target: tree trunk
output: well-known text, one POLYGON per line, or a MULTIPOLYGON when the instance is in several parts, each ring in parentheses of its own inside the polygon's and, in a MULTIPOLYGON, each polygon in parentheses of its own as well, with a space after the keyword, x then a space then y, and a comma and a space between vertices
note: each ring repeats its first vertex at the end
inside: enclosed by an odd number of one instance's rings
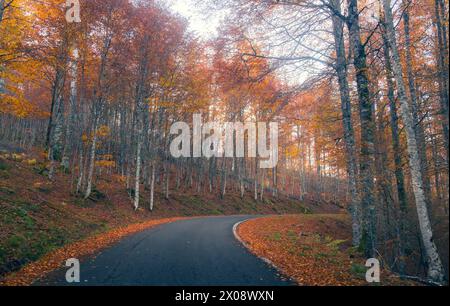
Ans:
MULTIPOLYGON (((348 180, 351 199, 350 202, 350 210, 352 218, 352 241, 354 246, 358 246, 361 241, 360 214, 360 208, 361 204, 360 197, 357 186, 357 173, 356 168, 357 162, 356 158, 355 139, 352 120, 350 93, 348 82, 348 75, 345 50, 343 29, 344 25, 342 19, 333 14, 332 17, 336 56, 336 71, 338 79, 340 93, 342 117, 344 132, 345 149, 346 155, 348 180)), ((341 12, 340 0, 331 0, 330 3, 337 12, 341 12)))
POLYGON ((261 169, 262 174, 261 183, 260 189, 261 187, 260 194, 260 199, 262 203, 264 199, 265 180, 265 174, 266 170, 265 169, 261 169))
POLYGON ((78 60, 78 49, 75 48, 73 51, 73 58, 71 62, 70 69, 70 79, 71 77, 70 86, 70 98, 69 103, 70 107, 69 111, 68 122, 66 130, 66 140, 62 158, 61 166, 67 171, 69 168, 70 160, 72 160, 72 153, 74 148, 75 140, 74 134, 76 116, 77 108, 77 88, 78 60))
POLYGON ((227 182, 227 171, 226 158, 223 158, 222 161, 222 167, 221 184, 221 191, 220 196, 221 194, 221 199, 225 199, 224 198, 226 194, 227 182))
POLYGON ((406 228, 407 208, 408 208, 405 188, 404 175, 402 165, 402 157, 401 146, 399 136, 399 129, 397 109, 394 92, 394 85, 390 55, 389 45, 385 31, 385 25, 382 33, 384 46, 384 52, 385 68, 388 91, 387 94, 389 102, 391 134, 392 135, 394 162, 395 169, 394 171, 397 190, 397 194, 400 210, 400 215, 398 228, 399 232, 399 272, 403 275, 405 266, 404 259, 405 254, 404 247, 407 239, 405 234, 406 228))
POLYGON ((431 214, 431 191, 430 180, 428 172, 427 151, 426 146, 424 129, 419 118, 420 113, 418 103, 414 76, 412 68, 413 66, 413 59, 411 49, 410 27, 409 16, 409 5, 403 0, 403 3, 405 7, 403 17, 405 40, 405 46, 406 62, 408 63, 406 66, 409 92, 411 100, 411 107, 415 132, 419 153, 425 199, 427 206, 431 214))
POLYGON ((257 201, 258 201, 258 159, 256 156, 255 161, 255 169, 254 186, 254 200, 257 201))
POLYGON ((391 8, 389 0, 382 0, 385 14, 387 35, 389 46, 392 52, 392 64, 394 75, 397 85, 398 92, 401 105, 401 113, 406 132, 412 183, 414 192, 419 222, 421 234, 428 265, 428 277, 433 281, 438 282, 442 282, 444 278, 444 272, 441 260, 435 244, 433 240, 433 235, 424 194, 419 154, 416 140, 412 113, 407 98, 400 58, 396 40, 392 14, 391 8))
POLYGON ((108 34, 105 38, 104 36, 103 47, 101 54, 101 58, 97 81, 97 94, 95 95, 93 109, 93 123, 92 134, 93 139, 92 142, 90 159, 88 176, 87 187, 85 194, 85 200, 89 197, 92 191, 92 180, 94 172, 96 151, 97 139, 98 141, 97 131, 100 121, 100 117, 103 111, 104 96, 103 89, 103 82, 105 78, 105 73, 108 55, 112 39, 112 34, 108 34))
POLYGON ((53 121, 53 126, 51 130, 50 137, 50 147, 49 152, 50 162, 49 179, 52 180, 55 172, 56 161, 61 161, 62 147, 63 128, 64 122, 64 101, 63 97, 58 97, 58 101, 55 105, 56 108, 53 121))
MULTIPOLYGON (((92 191, 92 181, 94 172, 95 160, 96 153, 97 137, 97 129, 98 119, 95 119, 94 123, 93 132, 93 137, 90 154, 89 166, 87 182, 87 186, 85 194, 85 199, 89 198, 90 195, 92 191)), ((98 117, 97 113, 93 116, 98 117)))
POLYGON ((361 193, 361 200, 363 223, 362 237, 365 244, 365 253, 367 257, 375 257, 376 253, 376 243, 377 239, 376 232, 376 206, 374 194, 374 177, 373 173, 374 161, 374 135, 375 131, 373 118, 372 103, 369 88, 369 80, 368 78, 365 48, 361 41, 358 4, 358 0, 349 0, 348 5, 348 18, 347 22, 350 36, 350 43, 354 59, 354 65, 356 73, 356 79, 358 95, 361 127, 361 156, 360 161, 361 193))
POLYGON ((167 158, 164 162, 164 169, 165 185, 164 189, 165 189, 164 193, 165 195, 165 199, 168 200, 169 198, 169 193, 170 175, 170 169, 167 158))
POLYGON ((154 207, 154 197, 155 179, 155 172, 156 164, 157 163, 153 162, 151 164, 151 174, 150 191, 150 197, 149 210, 152 211, 153 211, 154 207))
POLYGON ((63 148, 62 143, 64 120, 64 99, 63 94, 66 78, 67 51, 68 38, 65 36, 59 48, 55 72, 55 77, 52 90, 52 99, 49 122, 47 132, 46 146, 49 148, 48 155, 50 162, 49 179, 53 179, 56 161, 61 161, 63 148))
POLYGON ((0 0, 0 23, 2 22, 5 9, 5 0, 0 0))
POLYGON ((77 195, 81 191, 84 178, 84 163, 83 152, 83 148, 82 145, 79 149, 79 171, 77 184, 76 191, 77 195))
MULTIPOLYGON (((137 144, 136 157, 136 163, 135 180, 134 201, 134 208, 136 211, 139 207, 140 191, 140 175, 142 162, 141 159, 141 153, 142 143, 140 137, 138 136, 137 144)), ((138 134, 139 136, 141 132, 139 130, 138 134)))
POLYGON ((437 57, 439 80, 440 103, 442 119, 442 123, 446 152, 447 166, 449 162, 449 87, 448 56, 449 56, 448 52, 447 31, 446 24, 441 18, 446 18, 445 2, 441 0, 435 0, 435 20, 438 48, 437 57))

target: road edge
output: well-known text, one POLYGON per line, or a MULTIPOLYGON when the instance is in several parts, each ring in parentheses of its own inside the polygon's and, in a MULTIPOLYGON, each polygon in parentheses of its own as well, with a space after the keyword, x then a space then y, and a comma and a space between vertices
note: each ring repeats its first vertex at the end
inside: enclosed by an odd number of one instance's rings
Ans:
POLYGON ((196 218, 194 217, 173 217, 171 218, 152 219, 142 222, 134 223, 112 229, 102 233, 98 233, 68 244, 54 250, 46 254, 42 257, 35 261, 30 262, 17 271, 12 272, 4 276, 0 281, 0 287, 30 286, 52 272, 64 267, 65 261, 70 258, 85 258, 90 256, 94 256, 110 246, 131 235, 166 224, 196 218), (88 248, 84 248, 83 245, 88 245, 88 248))
POLYGON ((252 254, 263 261, 265 263, 275 269, 280 276, 292 282, 298 286, 300 285, 297 281, 285 273, 276 265, 270 260, 267 258, 259 255, 252 251, 251 247, 240 237, 237 231, 238 231, 238 227, 242 224, 248 221, 256 219, 264 218, 265 217, 261 217, 259 218, 251 218, 244 220, 240 221, 233 225, 233 234, 236 240, 238 240, 241 244, 243 246, 252 254))

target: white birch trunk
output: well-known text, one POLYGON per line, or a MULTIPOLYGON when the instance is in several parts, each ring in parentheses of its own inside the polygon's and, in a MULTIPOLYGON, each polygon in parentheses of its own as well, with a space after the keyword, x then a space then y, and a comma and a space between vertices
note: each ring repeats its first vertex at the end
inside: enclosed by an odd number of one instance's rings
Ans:
POLYGON ((134 204, 134 208, 136 211, 139 207, 140 186, 140 181, 141 161, 141 146, 142 146, 139 135, 140 135, 140 131, 138 137, 138 138, 136 158, 136 164, 135 181, 135 185, 134 204))
POLYGON ((150 203, 149 207, 150 211, 153 211, 154 205, 154 196, 155 178, 155 166, 152 162, 152 167, 151 165, 152 170, 151 175, 150 192, 150 203))
POLYGON ((78 177, 76 193, 78 194, 82 188, 83 178, 84 180, 84 166, 83 153, 83 149, 81 145, 80 149, 79 158, 79 177, 78 177))
POLYGON ((85 194, 85 199, 89 198, 91 194, 92 190, 92 182, 94 171, 96 152, 97 136, 97 132, 96 128, 94 128, 94 132, 90 155, 89 168, 87 182, 87 186, 85 194))
POLYGON ((433 240, 433 235, 424 193, 420 161, 414 127, 412 112, 406 94, 406 87, 404 82, 403 75, 393 22, 393 18, 390 4, 390 0, 382 0, 385 13, 387 36, 390 47, 392 51, 392 67, 397 85, 399 98, 401 106, 400 110, 406 132, 408 152, 409 156, 409 163, 411 170, 411 176, 419 222, 424 248, 428 265, 428 275, 429 279, 435 282, 442 282, 444 277, 444 272, 441 260, 435 244, 433 240))

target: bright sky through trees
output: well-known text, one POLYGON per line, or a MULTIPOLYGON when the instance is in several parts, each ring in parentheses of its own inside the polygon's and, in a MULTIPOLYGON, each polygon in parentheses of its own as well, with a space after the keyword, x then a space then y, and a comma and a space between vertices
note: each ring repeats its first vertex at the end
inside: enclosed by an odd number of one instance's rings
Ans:
POLYGON ((188 19, 189 25, 189 30, 199 35, 202 39, 206 40, 217 36, 217 29, 219 28, 221 20, 220 18, 211 18, 211 16, 205 15, 205 13, 200 11, 198 4, 196 4, 196 0, 169 0, 169 5, 173 11, 188 19))

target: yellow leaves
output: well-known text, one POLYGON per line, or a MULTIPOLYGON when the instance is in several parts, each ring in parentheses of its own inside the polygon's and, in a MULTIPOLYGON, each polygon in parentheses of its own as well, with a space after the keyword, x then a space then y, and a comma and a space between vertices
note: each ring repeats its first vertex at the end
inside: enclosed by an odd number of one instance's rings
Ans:
MULTIPOLYGON (((175 108, 179 107, 181 104, 181 103, 170 101, 165 100, 158 97, 152 97, 148 99, 147 102, 151 108, 175 108)), ((151 111, 153 109, 150 109, 150 110, 151 111)))
POLYGON ((102 159, 104 160, 111 161, 113 160, 113 155, 109 154, 104 154, 106 155, 102 155, 102 159))
POLYGON ((15 161, 19 162, 23 161, 26 156, 26 155, 22 153, 23 154, 17 154, 13 153, 12 155, 11 153, 11 159, 15 161))
POLYGON ((27 165, 31 166, 35 166, 37 164, 37 160, 35 159, 28 159, 30 160, 26 160, 27 165))
POLYGON ((177 85, 175 81, 177 81, 172 77, 161 77, 159 80, 159 86, 162 88, 172 88, 176 86, 177 85))
POLYGON ((84 134, 83 132, 82 137, 82 142, 85 144, 89 143, 90 139, 85 132, 84 134))
POLYGON ((124 175, 117 174, 113 174, 112 176, 113 180, 117 181, 118 182, 123 184, 126 183, 127 177, 124 175))
POLYGON ((43 80, 42 76, 38 77, 37 72, 38 61, 30 58, 25 59, 22 54, 23 52, 23 42, 29 38, 31 29, 31 22, 32 14, 26 14, 30 5, 29 1, 21 0, 15 0, 12 6, 7 9, 3 20, 0 24, 0 77, 5 84, 5 92, 0 95, 0 113, 9 113, 21 118, 28 117, 39 112, 36 106, 32 104, 28 96, 25 96, 25 89, 30 81, 43 80))
POLYGON ((108 168, 117 166, 116 165, 116 163, 113 159, 113 156, 108 154, 104 154, 106 155, 100 155, 99 158, 100 159, 95 162, 95 164, 98 167, 108 168))
MULTIPOLYGON (((7 84, 5 92, 6 93, 0 94, 0 113, 6 113, 13 114, 19 118, 23 118, 27 117, 31 113, 32 113, 34 109, 32 105, 25 98, 22 90, 19 86, 15 87, 8 85, 7 84)), ((11 81, 7 79, 7 83, 11 81)))
MULTIPOLYGON (((96 136, 99 138, 104 138, 108 137, 111 133, 110 127, 103 125, 96 130, 96 136)), ((86 145, 92 142, 93 138, 93 134, 92 132, 89 136, 87 133, 83 133, 81 137, 82 142, 86 145)), ((100 143, 99 141, 98 144, 100 143)))
POLYGON ((106 137, 110 135, 110 131, 111 132, 109 127, 104 125, 102 126, 100 126, 97 131, 97 136, 100 137, 106 137))
POLYGON ((99 160, 95 162, 96 167, 101 167, 106 168, 115 167, 116 163, 113 161, 103 160, 99 160))
POLYGON ((299 157, 298 156, 300 155, 301 151, 299 147, 295 145, 296 146, 292 145, 286 149, 286 157, 294 159, 299 157))

